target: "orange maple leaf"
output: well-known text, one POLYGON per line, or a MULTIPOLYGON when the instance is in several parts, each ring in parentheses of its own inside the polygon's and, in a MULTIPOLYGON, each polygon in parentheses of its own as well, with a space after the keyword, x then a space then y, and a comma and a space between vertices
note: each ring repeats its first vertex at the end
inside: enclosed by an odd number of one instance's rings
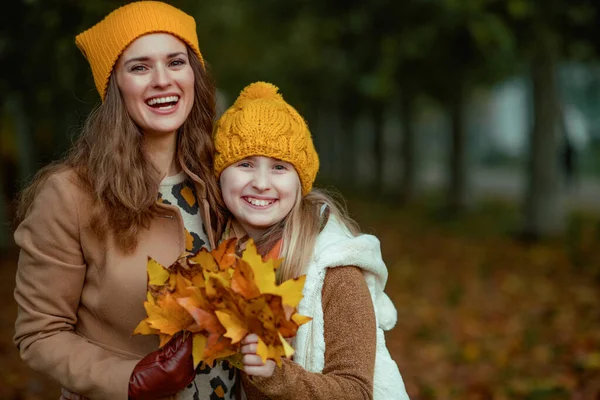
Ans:
POLYGON ((186 330, 194 322, 194 318, 182 307, 178 303, 174 297, 167 293, 164 297, 157 299, 156 304, 152 304, 148 302, 144 303, 148 316, 145 320, 149 326, 163 334, 172 335, 182 330, 186 330))

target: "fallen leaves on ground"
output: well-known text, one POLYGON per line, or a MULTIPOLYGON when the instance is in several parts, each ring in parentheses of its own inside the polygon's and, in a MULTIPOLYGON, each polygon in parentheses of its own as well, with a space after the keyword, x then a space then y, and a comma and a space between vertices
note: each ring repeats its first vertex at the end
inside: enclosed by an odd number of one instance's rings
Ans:
POLYGON ((386 335, 388 346, 402 373, 411 399, 600 399, 600 222, 597 216, 574 215, 566 237, 531 243, 521 241, 512 236, 518 212, 513 207, 497 204, 482 207, 460 219, 431 211, 422 205, 411 207, 402 212, 380 205, 354 203, 353 210, 365 229, 379 236, 390 273, 387 290, 398 310, 398 324, 386 335))

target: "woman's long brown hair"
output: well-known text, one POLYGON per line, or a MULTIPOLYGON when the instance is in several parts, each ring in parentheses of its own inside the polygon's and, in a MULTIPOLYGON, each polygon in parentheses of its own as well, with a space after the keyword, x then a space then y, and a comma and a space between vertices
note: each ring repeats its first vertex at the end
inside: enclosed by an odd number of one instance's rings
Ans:
MULTIPOLYGON (((49 176, 62 170, 71 168, 76 172, 81 184, 92 195, 95 205, 92 216, 91 225, 96 235, 103 240, 109 231, 114 237, 114 241, 124 253, 136 249, 138 234, 142 229, 147 229, 158 211, 157 200, 160 176, 157 170, 143 150, 143 135, 128 114, 113 73, 109 82, 105 101, 94 109, 88 117, 77 140, 64 158, 41 169, 35 176, 31 184, 20 193, 17 214, 17 222, 23 220, 39 189, 49 176)), ((214 229, 218 239, 224 224, 224 207, 213 169, 214 147, 212 139, 212 130, 215 114, 215 85, 193 51, 188 48, 189 60, 195 79, 194 104, 187 119, 178 131, 177 144, 177 154, 188 169, 200 177, 206 184, 208 201, 211 208, 212 226, 205 229, 214 229)))

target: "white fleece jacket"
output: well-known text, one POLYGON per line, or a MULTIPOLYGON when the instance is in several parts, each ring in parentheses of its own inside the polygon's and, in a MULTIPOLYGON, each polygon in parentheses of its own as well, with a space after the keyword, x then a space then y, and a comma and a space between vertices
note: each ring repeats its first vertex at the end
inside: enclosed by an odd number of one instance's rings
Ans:
POLYGON ((379 241, 375 236, 364 234, 355 237, 332 215, 317 238, 314 253, 306 271, 307 277, 303 292, 304 297, 299 305, 298 313, 314 318, 311 322, 300 327, 295 338, 295 351, 294 360, 307 370, 313 372, 323 372, 325 356, 324 323, 322 304, 322 290, 327 269, 342 266, 357 266, 362 270, 372 298, 377 322, 377 338, 374 380, 374 400, 409 400, 399 369, 386 348, 384 332, 394 327, 397 320, 397 312, 393 304, 384 291, 388 273, 381 254, 379 241))

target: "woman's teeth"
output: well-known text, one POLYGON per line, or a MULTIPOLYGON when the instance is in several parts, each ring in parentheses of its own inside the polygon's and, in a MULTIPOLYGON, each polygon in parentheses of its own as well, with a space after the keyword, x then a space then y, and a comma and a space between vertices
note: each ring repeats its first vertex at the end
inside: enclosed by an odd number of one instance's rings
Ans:
POLYGON ((151 99, 146 102, 149 106, 156 108, 158 108, 161 110, 167 110, 173 108, 177 103, 179 99, 179 96, 167 96, 165 97, 155 98, 151 99))
POLYGON ((246 201, 251 204, 255 206, 259 206, 263 207, 271 204, 276 200, 265 200, 250 198, 245 198, 246 201))

